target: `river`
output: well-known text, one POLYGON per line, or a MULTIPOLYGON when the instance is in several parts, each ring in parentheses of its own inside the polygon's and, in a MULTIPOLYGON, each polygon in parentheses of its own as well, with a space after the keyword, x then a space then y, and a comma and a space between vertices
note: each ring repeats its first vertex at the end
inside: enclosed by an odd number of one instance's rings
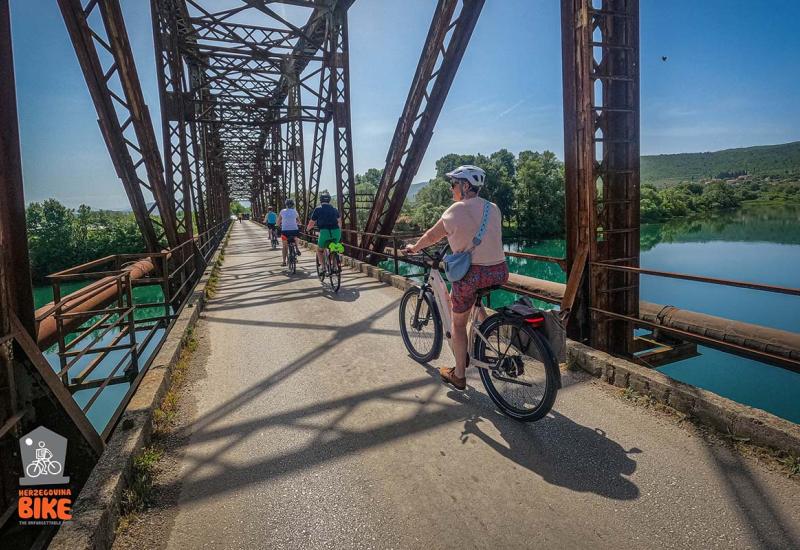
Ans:
MULTIPOLYGON (((799 288, 800 284, 800 205, 750 204, 737 211, 714 213, 701 219, 680 219, 661 224, 644 224, 641 231, 641 266, 645 268, 799 288)), ((663 366, 659 370, 674 378, 800 423, 800 374, 705 347, 699 345, 700 356, 663 366)), ((642 300, 800 333, 800 297, 642 275, 640 293, 642 300)), ((512 272, 565 283, 565 275, 557 265, 508 257, 509 268, 512 272)), ((513 241, 506 243, 506 249, 560 257, 565 255, 565 243, 560 238, 530 242, 513 241)), ((515 299, 511 293, 501 291, 492 295, 492 306, 504 305, 515 299)))

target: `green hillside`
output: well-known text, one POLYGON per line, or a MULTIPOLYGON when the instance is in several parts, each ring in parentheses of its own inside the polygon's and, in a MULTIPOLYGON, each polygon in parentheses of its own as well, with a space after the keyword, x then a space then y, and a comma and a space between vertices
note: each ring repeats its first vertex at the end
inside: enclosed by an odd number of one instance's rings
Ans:
POLYGON ((687 181, 721 177, 725 180, 726 174, 745 173, 756 176, 777 176, 782 178, 789 177, 796 180, 800 173, 800 141, 783 144, 731 149, 713 152, 641 156, 641 182, 654 184, 660 187, 687 181))

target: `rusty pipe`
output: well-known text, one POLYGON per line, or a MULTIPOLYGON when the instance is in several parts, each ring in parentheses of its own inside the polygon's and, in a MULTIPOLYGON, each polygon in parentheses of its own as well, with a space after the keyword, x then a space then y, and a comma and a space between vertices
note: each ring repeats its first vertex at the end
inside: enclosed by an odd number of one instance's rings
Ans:
MULTIPOLYGON (((110 284, 116 279, 112 275, 101 279, 61 299, 62 308, 69 309, 73 312, 83 312, 97 310, 117 299, 117 288, 115 284, 110 284), (82 294, 74 299, 69 297, 75 294, 82 294), (95 289, 103 289, 95 292, 91 292, 95 289)), ((58 341, 58 334, 55 313, 55 304, 51 302, 36 310, 36 318, 40 319, 37 329, 37 343, 40 349, 45 350, 58 341)), ((123 268, 123 271, 129 271, 131 281, 143 278, 156 269, 152 259, 145 258, 123 268)), ((68 317, 63 320, 62 325, 63 329, 68 332, 75 329, 86 320, 80 317, 68 317)))
MULTIPOLYGON (((795 361, 800 360, 800 334, 740 321, 732 320, 669 306, 640 301, 639 308, 639 319, 668 328, 679 330, 749 349, 758 352, 767 353, 795 361)), ((565 284, 511 273, 509 280, 502 288, 514 292, 528 293, 549 302, 560 303, 566 288, 565 284)))

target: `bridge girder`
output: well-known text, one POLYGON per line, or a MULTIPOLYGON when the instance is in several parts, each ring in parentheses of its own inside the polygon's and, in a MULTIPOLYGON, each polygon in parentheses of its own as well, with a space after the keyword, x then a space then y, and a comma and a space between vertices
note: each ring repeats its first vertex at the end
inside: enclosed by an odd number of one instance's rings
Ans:
POLYGON ((84 2, 80 0, 57 0, 97 112, 101 131, 117 173, 123 184, 148 249, 154 252, 161 250, 164 244, 175 247, 179 242, 175 210, 170 191, 165 184, 162 164, 148 107, 145 103, 123 17, 118 0, 103 0, 84 2), (113 63, 105 67, 97 48, 109 54, 113 63), (92 24, 91 16, 95 10, 99 10, 101 24, 92 24), (122 89, 122 95, 116 94, 115 89, 122 89), (140 166, 147 174, 140 176, 140 166), (152 199, 152 204, 148 206, 148 198, 152 199))
MULTIPOLYGON (((439 0, 427 36, 414 78, 388 152, 382 176, 365 228, 365 232, 386 235, 391 233, 399 215, 412 181, 418 170, 433 134, 434 128, 483 6, 485 0, 439 0)), ((385 240, 365 234, 361 245, 363 249, 382 250, 385 240)))

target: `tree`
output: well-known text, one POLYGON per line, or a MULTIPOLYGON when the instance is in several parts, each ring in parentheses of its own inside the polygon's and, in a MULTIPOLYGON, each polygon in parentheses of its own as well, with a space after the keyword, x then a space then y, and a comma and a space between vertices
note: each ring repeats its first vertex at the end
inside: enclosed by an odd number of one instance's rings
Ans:
POLYGON ((516 186, 515 190, 516 206, 516 218, 520 231, 529 236, 541 237, 564 235, 565 199, 563 164, 556 157, 554 153, 547 151, 543 153, 525 151, 519 154, 516 169, 516 186))
POLYGON ((77 264, 75 230, 75 216, 73 211, 67 208, 54 199, 49 199, 41 203, 33 203, 27 208, 26 222, 29 239, 29 246, 32 270, 35 278, 41 280, 47 275, 77 264))
POLYGON ((236 215, 248 213, 250 212, 250 209, 246 207, 237 201, 231 201, 230 208, 231 214, 236 215))
POLYGON ((67 208, 54 199, 49 199, 41 203, 33 203, 28 206, 26 213, 29 246, 33 279, 37 282, 43 281, 49 274, 93 260, 116 254, 135 253, 145 253, 145 244, 134 215, 129 213, 94 210, 83 204, 76 211, 67 208))
POLYGON ((449 183, 443 178, 438 177, 431 180, 429 184, 419 191, 415 199, 411 214, 411 218, 416 225, 425 230, 435 224, 442 214, 452 203, 452 195, 449 183))
POLYGON ((356 190, 357 193, 377 192, 384 169, 370 168, 363 174, 358 174, 355 176, 356 190))

